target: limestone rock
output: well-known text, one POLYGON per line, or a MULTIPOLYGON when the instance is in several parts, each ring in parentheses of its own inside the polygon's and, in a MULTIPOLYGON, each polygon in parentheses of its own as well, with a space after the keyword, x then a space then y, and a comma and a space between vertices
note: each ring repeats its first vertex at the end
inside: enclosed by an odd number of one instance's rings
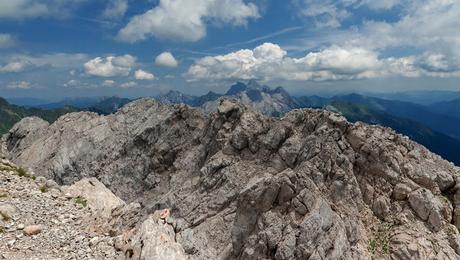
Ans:
POLYGON ((434 229, 434 230, 438 231, 441 227, 443 225, 444 219, 442 212, 443 207, 441 203, 433 195, 429 190, 423 188, 413 192, 409 194, 408 200, 411 206, 415 212, 421 219, 429 222, 434 229))
POLYGON ((162 259, 183 260, 187 259, 185 252, 181 245, 175 241, 175 233, 173 227, 166 223, 159 221, 162 218, 158 218, 159 215, 163 216, 164 212, 154 215, 148 217, 136 230, 132 230, 131 236, 129 238, 130 242, 125 241, 129 243, 123 247, 125 253, 126 259, 140 259, 144 260, 153 259, 162 259))
MULTIPOLYGON (((64 116, 51 125, 32 119, 24 120, 4 137, 5 152, 10 159, 41 176, 67 186, 38 195, 46 201, 58 200, 71 210, 71 216, 55 217, 56 225, 71 225, 78 231, 84 226, 98 226, 102 229, 84 230, 101 239, 90 248, 105 248, 112 259, 118 254, 137 259, 156 257, 202 259, 363 259, 459 259, 460 237, 455 225, 460 226, 460 170, 422 146, 388 128, 348 122, 341 116, 329 111, 310 109, 293 110, 278 118, 267 117, 234 100, 222 99, 217 101, 214 112, 209 114, 183 105, 165 105, 149 99, 139 99, 125 106, 115 114, 103 116, 88 112, 72 113, 64 116), (116 250, 105 241, 105 233, 116 237, 116 250), (88 207, 75 205, 74 196, 85 198, 88 207), (161 219, 160 214, 162 209, 170 209, 161 219)), ((79 233, 79 244, 89 245, 91 238, 79 233)), ((40 235, 52 236, 48 225, 40 235)), ((40 183, 31 181, 35 188, 26 189, 38 191, 40 183)), ((68 247, 78 253, 87 248, 68 247)), ((0 221, 1 225, 9 230, 9 224, 0 221)), ((16 184, 14 192, 21 192, 16 184)), ((47 213, 37 207, 37 212, 47 213)))
POLYGON ((12 205, 5 203, 1 203, 0 201, 0 220, 7 221, 16 216, 18 212, 17 208, 13 205, 12 205))
POLYGON ((398 200, 402 200, 406 199, 408 195, 411 191, 411 189, 408 185, 401 183, 396 184, 393 191, 393 195, 394 199, 398 200))
POLYGON ((86 178, 79 181, 67 188, 65 192, 69 193, 73 198, 81 198, 87 201, 88 207, 96 213, 94 214, 104 218, 109 219, 111 216, 113 210, 118 207, 125 205, 124 201, 116 196, 100 182, 95 178, 86 178))
POLYGON ((28 175, 19 175, 16 171, 4 170, 18 167, 7 160, 0 160, 0 190, 6 196, 0 196, 0 212, 8 215, 8 221, 0 219, 0 259, 105 259, 120 259, 121 252, 117 252, 113 246, 111 237, 103 233, 95 233, 87 230, 88 226, 94 224, 94 217, 91 210, 87 207, 79 209, 73 200, 66 199, 59 187, 44 192, 40 191, 42 184, 35 181, 28 175), (98 242, 94 244, 94 237, 98 237, 98 242))
POLYGON ((43 229, 41 225, 29 225, 31 226, 26 226, 23 230, 24 234, 28 236, 36 235, 43 231, 41 230, 43 229))

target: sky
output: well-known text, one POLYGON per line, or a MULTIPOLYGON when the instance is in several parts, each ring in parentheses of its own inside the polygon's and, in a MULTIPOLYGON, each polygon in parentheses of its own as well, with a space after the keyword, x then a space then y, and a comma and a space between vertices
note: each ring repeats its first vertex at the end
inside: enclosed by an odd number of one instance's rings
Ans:
POLYGON ((58 98, 76 96, 105 96, 114 95, 132 97, 156 95, 172 89, 191 94, 203 94, 209 91, 224 92, 233 82, 254 79, 273 87, 281 85, 293 93, 336 93, 349 91, 392 92, 423 89, 428 90, 460 90, 460 0, 208 0, 0 0, 0 96, 11 97, 58 98))

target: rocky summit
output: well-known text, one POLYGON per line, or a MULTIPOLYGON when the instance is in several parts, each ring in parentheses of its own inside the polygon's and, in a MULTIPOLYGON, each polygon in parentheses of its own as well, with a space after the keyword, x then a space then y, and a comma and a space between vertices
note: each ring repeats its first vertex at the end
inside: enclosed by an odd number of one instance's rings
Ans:
POLYGON ((267 117, 237 102, 227 99, 220 99, 215 112, 209 114, 185 105, 165 105, 147 98, 127 104, 115 114, 103 116, 88 112, 70 113, 51 124, 38 118, 24 118, 3 137, 1 151, 6 159, 0 162, 0 259, 148 259, 460 259, 460 170, 422 146, 387 128, 347 122, 342 116, 329 111, 312 109, 292 110, 280 118, 267 117))

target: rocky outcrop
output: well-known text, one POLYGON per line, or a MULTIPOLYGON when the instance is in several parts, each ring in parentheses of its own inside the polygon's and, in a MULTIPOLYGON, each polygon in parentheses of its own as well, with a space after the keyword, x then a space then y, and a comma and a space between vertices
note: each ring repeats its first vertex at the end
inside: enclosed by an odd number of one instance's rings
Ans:
POLYGON ((101 218, 110 219, 114 209, 125 206, 125 202, 116 196, 101 183, 95 178, 86 178, 77 182, 69 187, 64 189, 66 195, 75 198, 80 198, 85 201, 93 212, 93 215, 97 216, 101 218))
POLYGON ((45 185, 42 177, 38 177, 8 161, 2 160, 0 164, 0 259, 119 259, 123 255, 113 247, 115 238, 101 232, 90 231, 86 228, 92 223, 95 217, 87 205, 71 197, 65 195, 58 186, 51 188, 45 185))
POLYGON ((144 258, 169 255, 178 259, 185 257, 192 259, 365 259, 373 258, 394 259, 458 259, 460 255, 459 217, 460 193, 458 187, 459 169, 416 143, 386 128, 358 123, 351 124, 338 114, 322 110, 293 110, 281 118, 269 118, 231 100, 221 99, 215 112, 208 115, 183 105, 163 105, 147 98, 129 104, 113 115, 101 116, 87 112, 68 114, 49 126, 36 121, 38 131, 25 135, 20 123, 4 138, 9 158, 60 184, 70 185, 84 178, 94 177, 128 204, 112 207, 108 228, 117 241, 117 248, 127 258, 144 258), (171 216, 167 218, 156 217, 156 211, 169 208, 171 216))
POLYGON ((118 249, 124 252, 126 259, 161 259, 182 260, 186 260, 187 257, 183 248, 180 244, 176 242, 175 233, 173 226, 173 222, 169 214, 169 209, 164 209, 166 210, 156 212, 147 218, 142 224, 119 237, 116 245, 118 249))

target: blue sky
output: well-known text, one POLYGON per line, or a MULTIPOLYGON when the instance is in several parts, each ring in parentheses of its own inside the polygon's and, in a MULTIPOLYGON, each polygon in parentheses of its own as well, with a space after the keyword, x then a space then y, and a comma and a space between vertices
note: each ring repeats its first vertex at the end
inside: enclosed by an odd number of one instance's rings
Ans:
POLYGON ((153 95, 173 89, 199 95, 211 90, 223 93, 234 81, 256 79, 271 86, 282 85, 294 93, 310 93, 354 91, 395 91, 421 89, 442 90, 460 90, 460 2, 456 0, 298 0, 284 1, 262 0, 16 0, 0 0, 0 96, 55 98, 71 96, 114 95, 133 97, 153 95))

